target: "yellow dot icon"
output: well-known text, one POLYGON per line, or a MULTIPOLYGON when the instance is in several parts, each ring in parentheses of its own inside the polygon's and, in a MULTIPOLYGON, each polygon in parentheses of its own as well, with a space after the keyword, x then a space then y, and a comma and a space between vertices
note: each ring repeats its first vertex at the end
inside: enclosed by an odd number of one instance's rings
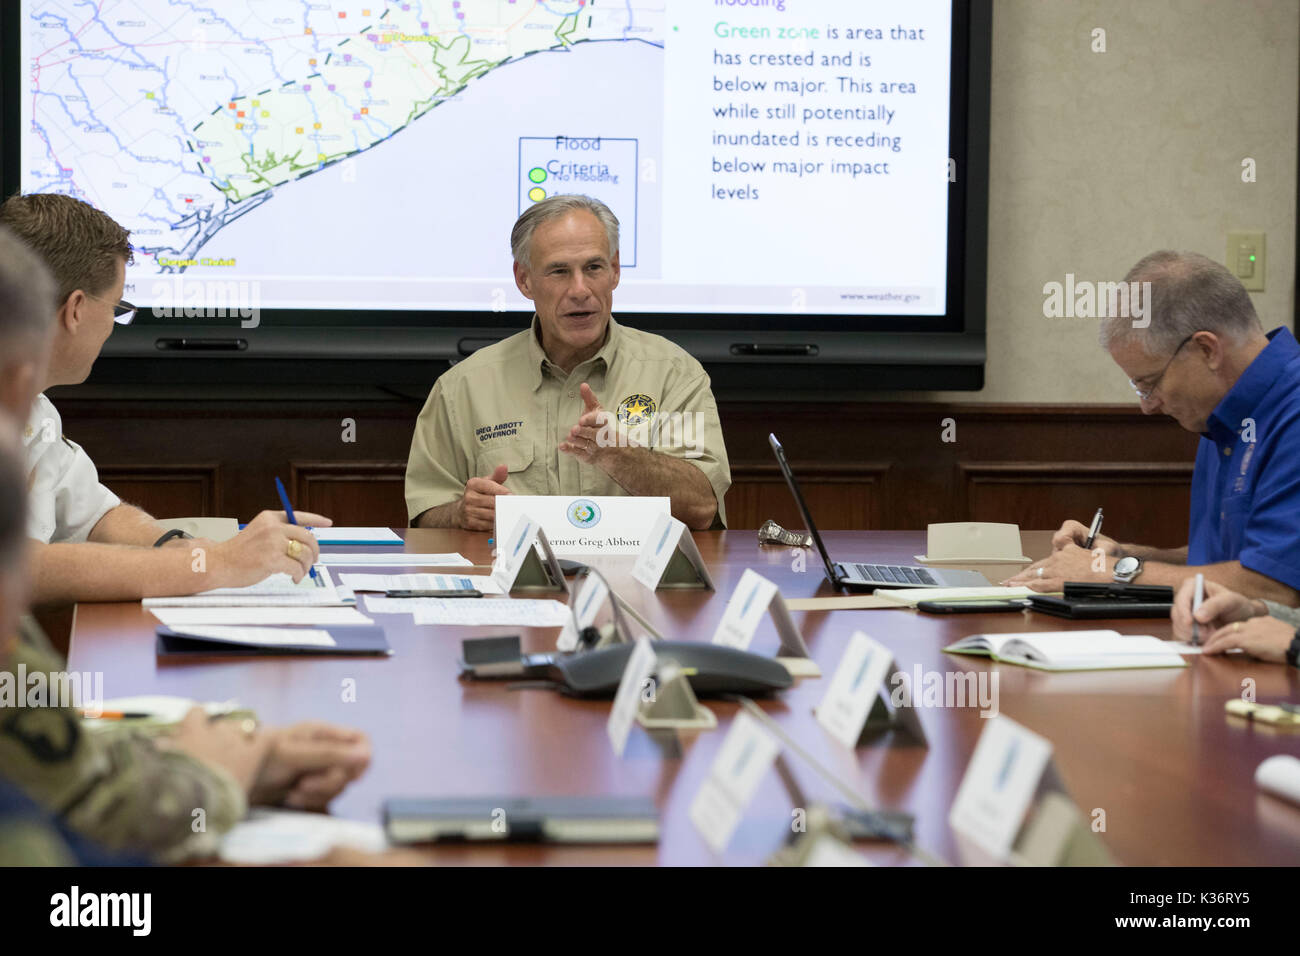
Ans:
POLYGON ((528 195, 533 202, 539 202, 545 198, 547 194, 545 189, 539 186, 529 190, 528 195))

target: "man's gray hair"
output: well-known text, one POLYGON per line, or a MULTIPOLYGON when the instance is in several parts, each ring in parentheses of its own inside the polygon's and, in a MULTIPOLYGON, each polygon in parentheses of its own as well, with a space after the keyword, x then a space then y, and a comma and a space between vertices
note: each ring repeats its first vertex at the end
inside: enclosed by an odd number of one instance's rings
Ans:
POLYGON ((35 357, 43 348, 58 308, 58 291, 51 273, 39 255, 21 240, 7 227, 0 225, 0 352, 7 356, 29 354, 35 357))
POLYGON ((518 218, 511 232, 511 250, 514 261, 527 269, 531 268, 531 246, 533 234, 539 225, 564 216, 575 211, 586 211, 593 215, 603 226, 608 240, 609 256, 611 262, 619 250, 619 221, 608 206, 596 199, 584 195, 564 194, 546 198, 529 207, 518 218))
POLYGON ((1152 356, 1169 354, 1196 331, 1208 331, 1237 344, 1263 330, 1251 299, 1241 282, 1222 264, 1198 253, 1161 250, 1147 255, 1130 269, 1124 280, 1132 290, 1145 288, 1142 283, 1150 283, 1150 302, 1143 293, 1139 306, 1131 304, 1127 315, 1111 315, 1102 322, 1099 334, 1101 345, 1108 350, 1123 342, 1139 337, 1145 351, 1152 356))

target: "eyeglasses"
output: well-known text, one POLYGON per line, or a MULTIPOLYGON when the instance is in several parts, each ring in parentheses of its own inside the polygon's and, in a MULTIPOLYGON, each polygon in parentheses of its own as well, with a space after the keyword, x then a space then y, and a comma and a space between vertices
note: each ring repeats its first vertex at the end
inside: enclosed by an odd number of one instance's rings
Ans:
POLYGON ((1164 376, 1181 350, 1198 333, 1194 332, 1181 341, 1164 367, 1147 388, 1140 387, 1134 380, 1130 379, 1129 383, 1141 401, 1149 401, 1158 388, 1164 376))
MULTIPOLYGON (((114 313, 114 323, 125 326, 131 324, 138 310, 138 307, 124 300, 120 300, 113 305, 114 313)), ((86 293, 88 297, 96 299, 105 302, 111 301, 99 296, 88 293, 86 293)))

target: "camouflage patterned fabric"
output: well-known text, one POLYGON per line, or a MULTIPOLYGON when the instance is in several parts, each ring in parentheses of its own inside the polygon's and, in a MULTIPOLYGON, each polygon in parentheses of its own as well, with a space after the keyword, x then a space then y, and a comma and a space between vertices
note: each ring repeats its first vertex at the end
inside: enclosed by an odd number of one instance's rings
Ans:
MULTIPOLYGON (((245 815, 248 806, 241 786, 223 770, 204 764, 183 753, 159 749, 151 738, 123 724, 93 733, 82 729, 82 717, 69 707, 30 706, 0 699, 0 774, 72 829, 108 849, 142 852, 162 862, 213 856, 221 836, 245 815)), ((13 683, 20 663, 28 678, 38 670, 55 676, 64 669, 63 661, 51 654, 35 623, 25 619, 20 641, 11 659, 0 668, 13 683)))

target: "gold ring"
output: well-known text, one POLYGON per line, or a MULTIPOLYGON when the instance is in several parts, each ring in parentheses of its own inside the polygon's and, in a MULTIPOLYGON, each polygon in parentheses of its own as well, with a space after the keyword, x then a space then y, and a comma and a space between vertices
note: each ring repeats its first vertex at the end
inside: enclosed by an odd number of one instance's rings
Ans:
POLYGON ((1233 628, 1231 629, 1235 632, 1239 632, 1242 626, 1240 621, 1238 621, 1233 623, 1233 628))
POLYGON ((286 552, 289 557, 296 560, 302 552, 303 548, 301 542, 296 539, 290 539, 287 545, 286 552))

